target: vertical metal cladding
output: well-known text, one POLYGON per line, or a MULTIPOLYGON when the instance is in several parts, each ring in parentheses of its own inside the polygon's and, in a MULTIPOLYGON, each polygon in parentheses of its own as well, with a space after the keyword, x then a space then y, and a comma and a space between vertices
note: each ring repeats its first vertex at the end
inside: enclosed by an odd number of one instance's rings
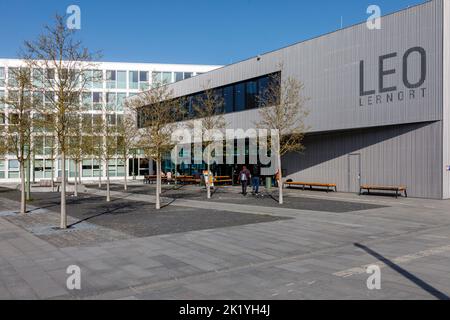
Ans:
MULTIPOLYGON (((448 38, 448 31, 443 35, 443 20, 444 2, 446 17, 450 17, 449 0, 435 0, 383 17, 381 30, 369 30, 364 23, 262 55, 259 59, 253 58, 171 85, 177 96, 199 92, 209 83, 212 87, 221 86, 273 72, 281 69, 283 78, 293 77, 304 83, 310 114, 307 120, 310 130, 303 155, 292 154, 285 157, 284 162, 290 178, 337 183, 340 191, 348 191, 348 154, 360 153, 361 163, 361 183, 392 184, 407 184, 410 196, 433 198, 449 197, 450 177, 445 176, 443 185, 443 159, 450 163, 450 150, 443 148, 443 130, 450 136, 449 126, 441 122, 450 115, 448 105, 450 97, 446 94, 446 107, 443 109, 443 37, 448 38)), ((258 119, 258 110, 251 110, 226 115, 230 127, 246 129, 254 126, 258 119)), ((444 84, 450 80, 450 69, 446 63, 444 84)), ((450 46, 446 40, 446 58, 450 53, 450 46)))

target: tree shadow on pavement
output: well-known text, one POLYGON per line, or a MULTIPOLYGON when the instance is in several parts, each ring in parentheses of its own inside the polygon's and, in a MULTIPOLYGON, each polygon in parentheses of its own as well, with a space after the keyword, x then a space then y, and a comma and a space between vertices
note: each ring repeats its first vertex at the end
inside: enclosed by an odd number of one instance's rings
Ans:
POLYGON ((363 250, 388 266, 392 269, 400 274, 424 290, 438 299, 443 300, 450 300, 450 297, 444 293, 433 287, 421 279, 417 277, 377 252, 363 245, 358 243, 354 243, 354 247, 355 246, 363 250))

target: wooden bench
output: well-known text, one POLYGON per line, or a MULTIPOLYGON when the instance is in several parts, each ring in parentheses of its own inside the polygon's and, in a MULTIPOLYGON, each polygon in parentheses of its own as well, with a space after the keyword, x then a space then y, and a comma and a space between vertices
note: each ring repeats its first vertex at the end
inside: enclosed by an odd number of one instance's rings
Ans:
POLYGON ((176 180, 183 184, 200 184, 201 180, 202 179, 188 178, 184 178, 180 180, 176 180))
POLYGON ((289 186, 287 187, 297 186, 301 186, 303 189, 304 191, 305 187, 309 187, 312 190, 313 187, 322 187, 326 188, 326 190, 327 194, 330 190, 334 189, 335 192, 337 192, 337 186, 336 184, 328 183, 324 183, 306 182, 302 182, 288 181, 283 184, 289 186))
POLYGON ((367 194, 371 194, 370 193, 371 190, 384 191, 395 191, 396 199, 403 192, 406 198, 407 196, 407 187, 405 186, 392 186, 372 185, 361 185, 360 188, 360 192, 359 194, 361 195, 363 190, 367 190, 367 194))
MULTIPOLYGON (((144 181, 143 179, 144 184, 147 184, 156 183, 157 179, 157 176, 155 175, 152 175, 148 176, 144 176, 144 181)), ((167 178, 165 177, 161 177, 161 182, 167 182, 167 178)))
POLYGON ((214 183, 220 184, 221 183, 225 184, 228 183, 232 184, 233 181, 230 176, 218 176, 214 177, 214 183))
POLYGON ((46 179, 41 179, 39 182, 39 187, 51 187, 52 185, 52 180, 46 179))

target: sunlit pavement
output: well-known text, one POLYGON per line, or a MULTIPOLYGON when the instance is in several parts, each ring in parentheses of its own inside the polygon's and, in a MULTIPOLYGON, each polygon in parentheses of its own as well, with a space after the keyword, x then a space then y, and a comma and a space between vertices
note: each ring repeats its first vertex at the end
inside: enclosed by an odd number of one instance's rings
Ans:
POLYGON ((450 202, 347 194, 286 190, 286 205, 280 206, 268 195, 262 198, 240 196, 237 188, 220 188, 209 202, 200 187, 187 187, 177 190, 164 186, 164 206, 160 213, 153 210, 154 186, 134 184, 126 194, 119 185, 113 187, 111 204, 104 203, 104 190, 92 188, 78 199, 69 199, 69 222, 74 227, 65 232, 50 228, 58 223, 58 194, 36 194, 28 215, 24 218, 12 213, 19 208, 15 192, 0 190, 0 299, 94 298, 99 299, 446 299, 450 294, 450 202), (67 268, 72 264, 81 268, 81 290, 67 290, 67 268), (368 289, 367 281, 371 274, 366 273, 367 265, 378 264, 381 272, 381 289, 368 289))

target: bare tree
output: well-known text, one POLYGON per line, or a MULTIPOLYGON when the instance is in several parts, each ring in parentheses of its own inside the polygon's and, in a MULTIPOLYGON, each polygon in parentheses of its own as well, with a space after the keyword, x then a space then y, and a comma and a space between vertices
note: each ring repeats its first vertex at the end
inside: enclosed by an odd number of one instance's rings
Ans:
POLYGON ((81 41, 75 39, 75 31, 66 27, 65 17, 56 15, 54 26, 46 26, 43 34, 39 36, 36 41, 25 41, 25 56, 27 63, 31 68, 39 70, 43 73, 42 82, 42 90, 54 92, 54 97, 47 104, 43 104, 44 108, 43 112, 52 114, 55 118, 53 125, 53 131, 57 139, 62 176, 61 201, 61 216, 60 227, 63 229, 67 228, 66 203, 66 170, 67 138, 69 134, 69 124, 71 112, 79 108, 79 102, 78 98, 95 76, 88 73, 96 67, 93 63, 94 55, 89 52, 87 48, 83 47, 81 41))
POLYGON ((98 179, 99 177, 98 185, 100 189, 102 186, 102 180, 103 162, 104 150, 105 146, 104 141, 104 137, 102 136, 104 128, 104 120, 102 115, 97 114, 93 116, 93 121, 91 129, 89 132, 91 140, 91 144, 87 147, 89 151, 88 151, 93 157, 97 161, 99 168, 99 174, 98 179))
POLYGON ((6 98, 2 97, 0 102, 7 104, 9 112, 7 130, 7 144, 9 151, 14 154, 19 164, 21 187, 21 197, 20 214, 26 214, 26 181, 25 166, 27 161, 31 155, 31 137, 33 125, 32 120, 32 112, 33 108, 32 101, 32 85, 30 69, 26 68, 10 68, 9 70, 8 97, 6 98))
POLYGON ((124 179, 124 190, 128 190, 127 183, 128 168, 127 166, 129 157, 131 153, 131 150, 135 148, 136 142, 138 135, 136 121, 134 114, 130 112, 126 112, 122 120, 118 121, 117 126, 117 148, 120 155, 124 162, 124 172, 125 170, 124 179))
POLYGON ((153 89, 143 92, 127 101, 127 106, 138 114, 138 122, 141 127, 139 137, 139 148, 141 148, 146 156, 156 162, 157 173, 156 194, 156 210, 161 208, 160 198, 161 188, 161 164, 163 155, 169 152, 172 148, 171 137, 172 133, 176 126, 175 122, 179 119, 179 114, 181 110, 178 99, 173 99, 173 92, 165 85, 160 86, 156 85, 153 89))
POLYGON ((111 201, 110 190, 110 185, 109 166, 110 160, 114 158, 117 154, 117 127, 116 120, 112 121, 109 120, 107 114, 107 118, 101 120, 100 127, 99 127, 101 134, 103 142, 103 148, 100 149, 102 153, 101 154, 101 159, 105 163, 106 179, 106 186, 107 192, 106 201, 109 202, 111 201))
MULTIPOLYGON (((205 182, 207 193, 207 198, 211 199, 211 187, 210 183, 211 179, 210 174, 210 162, 211 152, 210 147, 214 141, 214 131, 223 131, 226 126, 226 121, 223 115, 224 113, 223 107, 224 105, 224 99, 214 90, 209 88, 209 83, 203 94, 199 96, 194 100, 193 107, 195 117, 200 119, 201 124, 203 148, 206 150, 206 162, 208 177, 205 182)), ((189 122, 190 126, 192 126, 193 122, 189 122)))
POLYGON ((80 164, 85 156, 90 151, 86 145, 83 136, 83 128, 80 115, 77 113, 72 115, 72 120, 69 124, 68 133, 67 156, 69 158, 74 162, 75 171, 74 188, 74 196, 78 198, 78 192, 79 172, 80 164))
POLYGON ((304 85, 296 79, 290 77, 282 81, 278 75, 271 78, 267 87, 258 98, 260 106, 259 112, 260 120, 256 124, 258 128, 273 130, 276 134, 276 141, 271 141, 271 150, 275 155, 277 159, 277 180, 279 192, 279 203, 283 205, 283 191, 282 168, 281 157, 287 153, 292 152, 299 152, 304 149, 302 142, 307 128, 304 121, 309 113, 305 106, 308 99, 304 97, 304 85))

